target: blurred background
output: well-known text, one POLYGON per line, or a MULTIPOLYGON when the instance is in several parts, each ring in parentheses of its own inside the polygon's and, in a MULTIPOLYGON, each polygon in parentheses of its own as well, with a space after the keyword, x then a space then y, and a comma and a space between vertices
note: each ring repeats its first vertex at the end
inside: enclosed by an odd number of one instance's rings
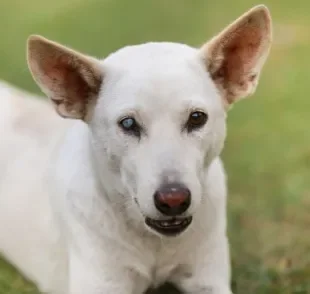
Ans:
MULTIPOLYGON (((263 71, 258 90, 252 98, 239 103, 229 112, 227 142, 223 155, 228 175, 229 187, 228 221, 233 265, 233 288, 235 294, 278 293, 310 293, 310 134, 307 130, 310 125, 310 81, 310 2, 305 0, 294 1, 265 0, 265 4, 271 9, 274 25, 274 41, 270 57, 263 71)), ((32 92, 40 93, 28 71, 25 59, 25 45, 27 37, 32 33, 40 34, 91 55, 102 57, 125 45, 153 41, 174 41, 199 46, 248 9, 260 3, 252 0, 217 1, 203 0, 56 0, 51 1, 33 0, 0 0, 0 78, 32 92)), ((0 294, 37 294, 36 290, 19 276, 13 268, 0 259, 0 294)))

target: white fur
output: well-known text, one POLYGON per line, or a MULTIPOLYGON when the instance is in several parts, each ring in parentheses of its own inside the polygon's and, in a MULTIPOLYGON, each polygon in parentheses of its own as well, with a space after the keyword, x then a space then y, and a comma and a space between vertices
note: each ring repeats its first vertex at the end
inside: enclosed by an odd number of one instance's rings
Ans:
MULTIPOLYGON (((200 50, 182 44, 166 43, 149 43, 123 48, 96 65, 96 77, 101 70, 103 81, 93 109, 86 122, 78 120, 66 120, 59 118, 44 100, 24 98, 29 95, 4 84, 0 85, 1 103, 0 115, 1 125, 0 164, 0 252, 30 279, 35 282, 43 293, 56 294, 142 294, 148 287, 156 287, 165 282, 172 282, 186 294, 231 294, 228 243, 226 235, 226 185, 224 171, 219 157, 226 135, 226 107, 218 87, 209 74, 200 50), (155 219, 164 217, 156 210, 153 200, 153 194, 164 181, 177 180, 186 185, 192 193, 192 203, 186 214, 193 216, 193 222, 185 232, 175 237, 163 237, 145 225, 145 216, 155 219), (140 139, 124 133, 116 122, 125 115, 133 115, 143 127, 144 132, 140 139), (208 114, 208 120, 205 126, 188 134, 183 127, 193 110, 199 110, 208 114)), ((30 49, 39 48, 31 57, 30 63, 42 89, 52 95, 54 90, 58 96, 59 113, 85 118, 66 104, 68 90, 59 88, 64 84, 56 80, 65 76, 69 69, 64 67, 64 73, 55 78, 61 69, 44 72, 43 59, 41 49, 47 44, 48 56, 66 56, 72 52, 37 38, 30 49), (39 58, 40 64, 34 61, 39 58)), ((84 75, 92 82, 91 67, 83 56, 83 69, 77 74, 84 75)), ((265 8, 259 8, 255 13, 267 20, 265 8)), ((255 67, 256 62, 244 60, 255 67)), ((82 110, 83 104, 79 102, 78 111, 82 110)))
POLYGON ((10 116, 6 110, 1 116, 5 127, 1 129, 1 164, 0 217, 0 249, 7 259, 17 266, 25 275, 36 283, 42 292, 57 294, 69 294, 90 293, 141 293, 151 286, 157 286, 166 281, 173 281, 189 293, 209 293, 200 291, 200 287, 218 287, 220 294, 229 293, 229 267, 227 243, 225 229, 226 224, 225 205, 226 201, 225 178, 219 159, 214 159, 222 147, 225 135, 225 112, 218 94, 197 56, 196 50, 184 45, 149 43, 141 46, 124 48, 101 63, 106 76, 101 96, 112 97, 106 101, 99 99, 91 125, 91 131, 84 122, 64 120, 58 117, 45 101, 17 97, 26 94, 8 93, 1 98, 12 111, 10 116), (193 197, 190 213, 194 214, 194 221, 187 231, 175 238, 161 237, 149 231, 144 224, 143 215, 156 217, 157 213, 152 203, 152 196, 166 171, 173 176, 175 172, 181 171, 183 181, 190 187, 193 197), (114 125, 119 115, 137 107, 149 131, 149 137, 139 144, 132 138, 126 138, 114 125), (207 111, 209 118, 206 128, 192 136, 181 135, 180 129, 192 106, 207 111), (121 174, 111 172, 108 167, 114 165, 108 160, 121 155, 121 174), (69 129, 60 146, 56 146, 69 125, 69 129), (134 191, 139 191, 137 195, 139 207, 133 202, 134 191), (136 182, 130 182, 130 176, 134 171, 136 182), (160 59, 154 65, 152 55, 160 59), (204 162, 210 162, 210 166, 204 170, 204 162), (66 270, 69 263, 70 271, 66 270))

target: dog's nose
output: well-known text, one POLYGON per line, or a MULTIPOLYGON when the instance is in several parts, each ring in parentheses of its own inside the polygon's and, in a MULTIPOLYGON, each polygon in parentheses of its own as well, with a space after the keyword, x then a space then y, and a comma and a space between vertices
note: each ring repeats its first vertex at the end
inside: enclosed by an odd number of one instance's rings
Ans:
POLYGON ((189 208, 191 201, 191 194, 188 188, 181 184, 177 183, 170 183, 172 184, 167 184, 163 186, 155 192, 154 197, 155 206, 159 211, 165 215, 170 216, 176 216, 181 214, 185 212, 189 208))

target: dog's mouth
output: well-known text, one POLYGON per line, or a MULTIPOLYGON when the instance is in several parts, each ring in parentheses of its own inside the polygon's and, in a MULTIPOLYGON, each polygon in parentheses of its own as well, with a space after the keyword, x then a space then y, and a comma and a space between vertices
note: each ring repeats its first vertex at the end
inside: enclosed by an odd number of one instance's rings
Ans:
POLYGON ((192 221, 192 217, 190 216, 191 217, 181 218, 174 218, 163 220, 156 220, 149 218, 145 218, 145 223, 151 228, 161 234, 167 236, 176 236, 182 233, 190 225, 192 221))

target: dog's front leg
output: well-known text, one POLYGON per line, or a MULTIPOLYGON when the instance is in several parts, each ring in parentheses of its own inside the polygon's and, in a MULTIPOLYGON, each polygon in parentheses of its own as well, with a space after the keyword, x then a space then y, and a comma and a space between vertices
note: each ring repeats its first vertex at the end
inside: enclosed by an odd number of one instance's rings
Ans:
POLYGON ((200 289, 195 290, 191 292, 182 292, 185 294, 232 294, 232 293, 229 287, 219 284, 213 282, 209 284, 211 285, 205 286, 201 286, 200 289))
POLYGON ((185 294, 232 294, 230 286, 230 268, 228 244, 227 238, 223 236, 210 243, 196 251, 192 260, 188 261, 188 265, 179 270, 173 280, 173 283, 185 294))
POLYGON ((191 280, 189 279, 180 287, 183 294, 233 294, 226 280, 220 278, 218 279, 214 278, 214 279, 205 278, 200 280, 193 277, 191 280))

